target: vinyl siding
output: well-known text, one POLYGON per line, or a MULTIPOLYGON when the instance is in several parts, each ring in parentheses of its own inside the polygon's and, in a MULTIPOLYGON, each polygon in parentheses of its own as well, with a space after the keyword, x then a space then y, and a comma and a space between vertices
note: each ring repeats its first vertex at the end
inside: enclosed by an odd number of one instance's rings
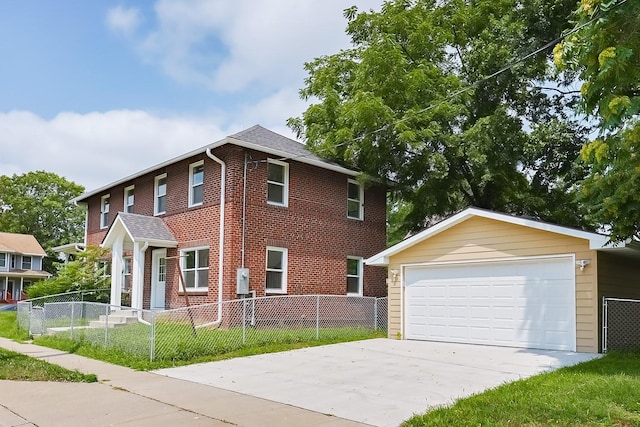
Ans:
POLYGON ((595 251, 590 250, 588 240, 571 237, 480 217, 473 217, 407 249, 389 258, 389 337, 394 339, 401 330, 401 281, 400 276, 394 283, 391 270, 401 270, 401 265, 431 263, 435 262, 470 261, 486 259, 505 259, 523 257, 574 254, 576 259, 590 259, 590 264, 582 271, 576 267, 576 346, 578 352, 598 352, 598 307, 597 284, 598 259, 595 251))

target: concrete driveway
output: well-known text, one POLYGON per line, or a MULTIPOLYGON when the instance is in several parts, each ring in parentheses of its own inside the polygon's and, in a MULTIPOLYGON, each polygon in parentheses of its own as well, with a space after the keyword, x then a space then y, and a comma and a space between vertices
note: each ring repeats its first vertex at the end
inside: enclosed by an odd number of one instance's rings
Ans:
POLYGON ((423 413, 430 407, 451 403, 458 399, 508 382, 592 359, 600 355, 591 354, 457 344, 384 339, 373 339, 221 361, 160 370, 155 373, 267 399, 376 426, 395 426, 415 413, 423 413))

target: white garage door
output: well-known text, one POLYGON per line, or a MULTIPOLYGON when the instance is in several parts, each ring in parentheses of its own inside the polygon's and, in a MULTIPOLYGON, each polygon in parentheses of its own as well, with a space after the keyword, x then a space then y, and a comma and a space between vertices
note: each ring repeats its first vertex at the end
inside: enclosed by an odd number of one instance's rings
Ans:
POLYGON ((575 268, 572 257, 538 258, 504 262, 491 262, 405 267, 405 338, 411 339, 482 344, 531 348, 565 350, 575 351, 575 268))

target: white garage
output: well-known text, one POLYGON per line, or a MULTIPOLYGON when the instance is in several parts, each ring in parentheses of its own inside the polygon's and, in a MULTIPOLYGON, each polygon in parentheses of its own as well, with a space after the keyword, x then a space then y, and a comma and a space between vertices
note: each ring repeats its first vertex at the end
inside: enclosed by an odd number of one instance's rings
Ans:
POLYGON ((405 337, 409 339, 575 351, 575 287, 574 258, 567 256, 555 257, 536 257, 505 261, 485 260, 469 263, 453 263, 411 266, 404 270, 405 337))
POLYGON ((640 298, 639 274, 640 244, 634 242, 611 245, 608 236, 520 217, 474 208, 469 208, 418 233, 366 260, 367 265, 387 266, 388 272, 388 334, 389 338, 478 344, 524 348, 587 352, 599 352, 602 347, 602 297, 607 296, 626 298, 640 298))

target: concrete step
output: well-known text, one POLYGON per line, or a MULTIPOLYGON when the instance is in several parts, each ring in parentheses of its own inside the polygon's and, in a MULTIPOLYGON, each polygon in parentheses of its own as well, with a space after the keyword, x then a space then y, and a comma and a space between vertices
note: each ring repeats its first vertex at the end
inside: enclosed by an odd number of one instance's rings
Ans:
POLYGON ((133 324, 138 322, 137 314, 133 311, 129 310, 118 310, 120 311, 115 311, 107 317, 106 315, 100 315, 98 320, 90 321, 89 323, 89 327, 94 328, 105 328, 103 327, 111 328, 120 326, 124 326, 129 324, 133 324))

